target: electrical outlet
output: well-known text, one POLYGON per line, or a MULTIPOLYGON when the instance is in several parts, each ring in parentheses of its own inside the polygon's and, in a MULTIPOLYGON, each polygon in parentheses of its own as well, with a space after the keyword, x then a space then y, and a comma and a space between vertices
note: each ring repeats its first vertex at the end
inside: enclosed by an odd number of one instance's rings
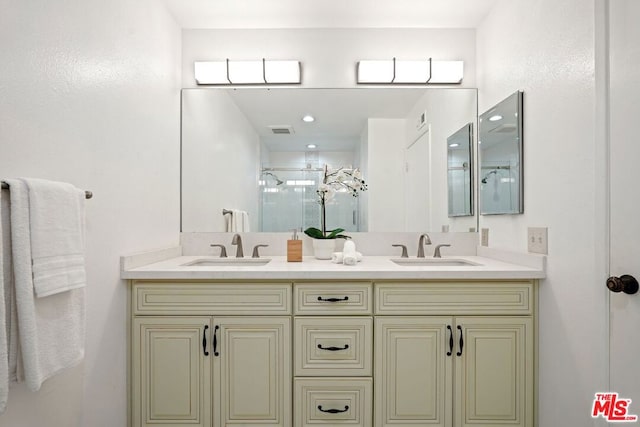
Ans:
POLYGON ((528 252, 542 254, 548 254, 548 227, 529 227, 528 230, 527 240, 528 244, 528 252))
POLYGON ((482 228, 481 231, 481 246, 489 247, 489 229, 487 228, 482 228))

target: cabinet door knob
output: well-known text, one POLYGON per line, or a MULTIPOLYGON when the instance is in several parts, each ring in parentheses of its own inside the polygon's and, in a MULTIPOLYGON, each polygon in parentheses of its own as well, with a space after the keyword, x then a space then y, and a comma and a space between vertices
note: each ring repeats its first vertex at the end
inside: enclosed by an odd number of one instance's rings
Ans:
POLYGON ((457 356, 461 356, 462 354, 464 342, 463 338, 463 334, 462 327, 459 325, 457 325, 457 329, 460 331, 459 350, 456 354, 457 356))
POLYGON ((616 293, 623 292, 630 295, 638 292, 639 286, 638 282, 633 276, 629 275, 623 275, 619 277, 614 276, 607 278, 606 285, 609 290, 616 293))
POLYGON ((451 356, 452 355, 453 345, 454 345, 453 332, 451 325, 447 325, 447 328, 449 332, 449 351, 447 352, 447 356, 451 356))

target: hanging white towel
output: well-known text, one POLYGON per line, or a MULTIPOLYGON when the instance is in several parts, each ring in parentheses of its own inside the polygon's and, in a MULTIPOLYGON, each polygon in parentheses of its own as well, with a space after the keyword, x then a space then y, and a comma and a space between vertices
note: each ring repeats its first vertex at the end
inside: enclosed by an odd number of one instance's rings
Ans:
POLYGON ((228 226, 227 229, 228 232, 249 232, 249 221, 248 214, 246 211, 235 209, 231 210, 230 218, 227 223, 228 226))
MULTIPOLYGON (((4 333, 6 340, 8 383, 4 383, 4 373, 0 372, 0 389, 5 390, 4 392, 0 390, 0 395, 4 395, 5 399, 8 391, 8 384, 15 382, 19 380, 18 369, 20 356, 19 351, 19 347, 17 312, 15 294, 12 252, 11 237, 11 222, 9 192, 6 190, 0 192, 0 283, 0 293, 4 287, 4 317, 0 318, 1 323, 3 319, 5 323, 4 333)), ((0 335, 4 331, 0 328, 0 335)), ((4 359, 0 363, 4 363, 4 359)))
POLYGON ((38 298, 86 286, 84 250, 84 213, 85 193, 70 184, 30 178, 24 180, 28 187, 29 201, 29 217, 34 290, 38 298))
POLYGON ((13 269, 19 340, 18 379, 24 381, 30 390, 37 391, 45 380, 62 370, 75 365, 84 358, 85 315, 84 298, 84 287, 35 299, 32 265, 28 186, 22 179, 6 179, 10 186, 11 218, 11 242, 13 262, 13 269))
POLYGON ((0 308, 2 311, 0 314, 0 415, 5 411, 8 397, 9 377, 9 336, 11 310, 10 305, 10 294, 12 282, 10 271, 9 272, 10 263, 7 263, 8 259, 5 255, 7 244, 10 241, 8 231, 7 213, 9 206, 8 199, 5 195, 6 191, 0 189, 0 308))

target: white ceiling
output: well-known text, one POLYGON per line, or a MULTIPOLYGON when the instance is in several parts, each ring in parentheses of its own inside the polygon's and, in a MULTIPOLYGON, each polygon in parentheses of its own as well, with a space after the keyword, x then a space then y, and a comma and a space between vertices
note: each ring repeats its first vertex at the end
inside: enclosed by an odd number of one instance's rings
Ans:
MULTIPOLYGON (((319 151, 349 151, 355 149, 369 118, 405 118, 416 103, 429 90, 421 88, 329 89, 297 89, 255 89, 225 90, 253 126, 261 139, 271 151, 305 151, 307 143, 315 143, 319 151), (292 126, 295 134, 287 135, 273 135, 268 126, 292 126), (301 120, 305 114, 312 114, 317 120, 312 123, 306 123, 301 120)), ((434 91, 447 89, 428 89, 434 91)))
POLYGON ((492 7, 500 0, 159 0, 165 3, 168 9, 182 28, 227 28, 231 29, 244 28, 431 28, 476 28, 492 7))

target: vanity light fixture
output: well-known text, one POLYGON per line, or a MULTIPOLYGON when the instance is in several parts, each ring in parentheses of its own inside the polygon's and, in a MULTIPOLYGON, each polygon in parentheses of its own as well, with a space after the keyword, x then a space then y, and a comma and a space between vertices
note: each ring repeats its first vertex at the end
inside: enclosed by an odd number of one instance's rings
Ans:
POLYGON ((302 120, 305 122, 310 123, 315 121, 315 118, 311 115, 308 114, 304 116, 303 115, 302 120))
POLYGON ((490 116, 488 120, 493 122, 494 121, 498 121, 503 119, 503 116, 502 116, 498 114, 496 115, 490 116))
POLYGON ((464 66, 464 61, 435 61, 430 58, 427 60, 398 60, 394 58, 391 60, 362 60, 357 63, 357 84, 460 84, 463 78, 464 66))
POLYGON ((317 148, 317 145, 315 144, 308 144, 305 146, 309 149, 313 149, 317 148))
POLYGON ((459 144, 457 143, 452 143, 448 145, 450 146, 448 147, 452 148, 459 147, 459 144))
POLYGON ((232 85, 255 84, 301 84, 301 67, 299 61, 289 60, 268 60, 264 59, 260 60, 232 61, 228 59, 221 61, 196 61, 194 64, 194 73, 196 81, 198 85, 232 85))

